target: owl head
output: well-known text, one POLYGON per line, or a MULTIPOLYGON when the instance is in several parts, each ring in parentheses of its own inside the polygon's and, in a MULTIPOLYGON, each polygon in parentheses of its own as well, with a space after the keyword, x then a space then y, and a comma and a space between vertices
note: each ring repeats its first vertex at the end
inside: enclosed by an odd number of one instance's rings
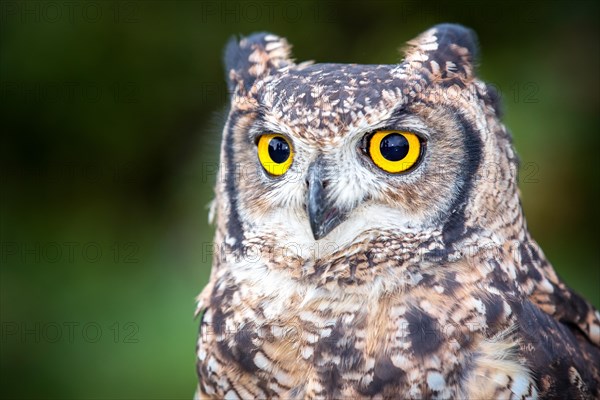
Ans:
POLYGON ((377 65, 296 63, 290 56, 290 46, 285 39, 264 32, 228 42, 225 52, 226 76, 231 96, 230 109, 223 133, 220 179, 217 184, 218 220, 225 241, 235 246, 271 238, 274 242, 307 244, 325 241, 340 246, 351 246, 356 240, 385 235, 399 237, 404 235, 437 234, 446 246, 456 245, 473 231, 485 231, 500 240, 519 232, 505 227, 519 218, 520 207, 516 185, 516 160, 509 134, 500 122, 496 92, 474 75, 478 41, 472 31, 459 25, 444 24, 433 27, 407 43, 404 59, 396 65, 377 65))

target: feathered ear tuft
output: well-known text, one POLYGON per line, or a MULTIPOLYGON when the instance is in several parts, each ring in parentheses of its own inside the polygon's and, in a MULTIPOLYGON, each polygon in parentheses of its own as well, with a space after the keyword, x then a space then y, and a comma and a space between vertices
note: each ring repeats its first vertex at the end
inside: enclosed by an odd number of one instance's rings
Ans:
POLYGON ((467 81, 475 77, 475 65, 478 55, 478 42, 476 34, 472 30, 457 24, 438 24, 407 43, 405 62, 412 64, 416 67, 425 68, 435 78, 443 81, 448 80, 454 81, 458 79, 467 81))
POLYGON ((286 39, 269 33, 256 33, 247 37, 243 37, 239 41, 235 38, 231 38, 226 47, 224 57, 226 73, 226 77, 231 94, 238 88, 248 92, 256 80, 268 75, 273 71, 293 64, 293 60, 290 58, 291 52, 291 48, 286 39))

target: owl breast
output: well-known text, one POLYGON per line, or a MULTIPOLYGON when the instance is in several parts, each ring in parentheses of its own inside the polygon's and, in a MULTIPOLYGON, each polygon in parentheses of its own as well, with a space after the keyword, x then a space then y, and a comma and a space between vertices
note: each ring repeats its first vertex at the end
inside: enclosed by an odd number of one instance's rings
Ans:
POLYGON ((284 273, 255 267, 239 268, 236 273, 225 272, 218 277, 210 301, 211 305, 203 315, 199 348, 201 388, 206 394, 229 398, 368 398, 376 396, 395 399, 399 394, 417 399, 424 396, 451 397, 467 397, 471 394, 493 396, 516 391, 533 394, 535 390, 526 371, 513 356, 515 344, 510 336, 510 305, 499 297, 478 302, 471 299, 467 285, 457 283, 457 273, 413 277, 413 284, 395 288, 378 278, 367 282, 340 280, 333 285, 321 287, 294 279, 284 273), (478 376, 483 375, 505 380, 500 389, 496 387, 491 393, 483 391, 478 376), (500 333, 492 345, 483 337, 483 331, 492 327, 500 333), (448 295, 455 296, 458 302, 448 302, 448 295), (513 388, 516 378, 522 387, 513 388), (500 364, 493 362, 501 357, 504 361, 500 364))

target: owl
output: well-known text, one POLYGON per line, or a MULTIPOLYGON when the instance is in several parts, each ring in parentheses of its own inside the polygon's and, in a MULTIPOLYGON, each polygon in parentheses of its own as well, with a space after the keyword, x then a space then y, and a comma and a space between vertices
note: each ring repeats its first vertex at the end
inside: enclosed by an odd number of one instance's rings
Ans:
POLYGON ((528 231, 517 187, 518 160, 509 133, 500 118, 498 94, 476 76, 477 38, 471 30, 452 23, 433 27, 407 43, 402 63, 391 65, 323 64, 293 61, 287 40, 264 32, 228 42, 225 52, 226 76, 230 93, 230 109, 223 131, 219 171, 211 213, 216 225, 211 279, 198 298, 199 333, 197 347, 198 398, 374 399, 471 399, 600 398, 600 313, 561 281, 528 231))

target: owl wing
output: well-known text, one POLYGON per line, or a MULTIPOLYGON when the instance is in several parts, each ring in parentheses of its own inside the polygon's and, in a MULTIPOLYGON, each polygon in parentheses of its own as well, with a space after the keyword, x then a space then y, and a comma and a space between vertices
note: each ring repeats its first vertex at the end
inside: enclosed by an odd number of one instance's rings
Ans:
POLYGON ((519 304, 512 304, 517 318, 521 353, 535 380, 540 398, 568 398, 577 399, 600 398, 600 348, 593 344, 577 325, 563 319, 557 319, 541 310, 536 304, 526 300, 519 304))
POLYGON ((600 347, 600 314, 596 308, 564 284, 558 277, 550 265, 548 264, 541 268, 542 275, 547 278, 545 281, 538 281, 534 284, 532 293, 529 296, 530 300, 548 314, 552 316, 563 323, 568 324, 578 328, 580 332, 586 339, 597 347, 600 347))
POLYGON ((550 397, 569 392, 570 398, 600 398, 600 313, 587 301, 564 284, 560 279, 535 242, 532 241, 529 247, 521 250, 521 262, 527 268, 517 275, 522 288, 530 288, 526 291, 528 301, 517 306, 517 314, 522 333, 522 349, 537 378, 540 394, 550 397))

